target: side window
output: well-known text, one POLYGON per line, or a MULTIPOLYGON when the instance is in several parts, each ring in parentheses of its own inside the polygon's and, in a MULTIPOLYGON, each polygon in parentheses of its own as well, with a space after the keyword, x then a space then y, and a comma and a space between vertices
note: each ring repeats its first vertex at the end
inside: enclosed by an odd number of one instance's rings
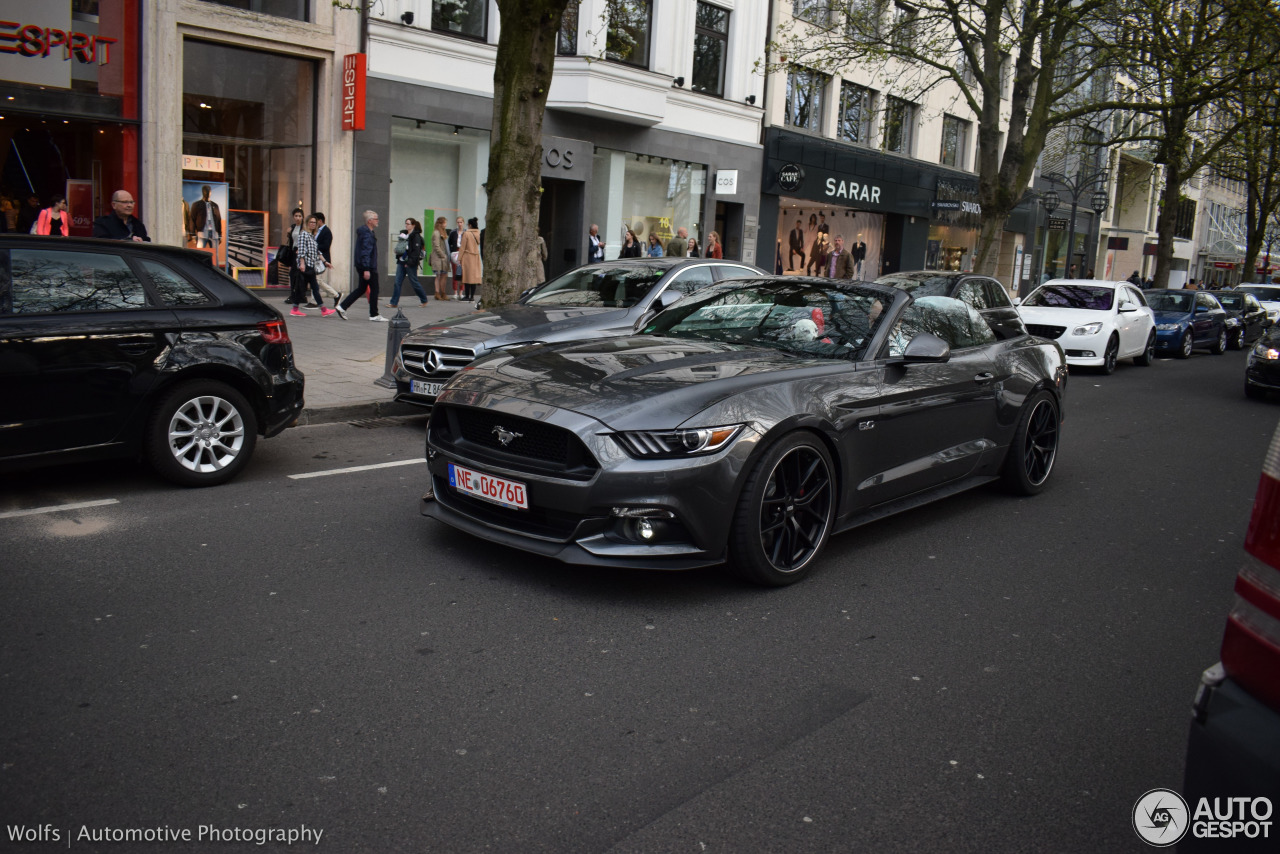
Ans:
POLYGON ((975 279, 970 279, 961 284, 956 293, 955 298, 976 309, 980 310, 988 307, 982 281, 975 279))
POLYGON ((120 256, 106 254, 55 250, 15 249, 11 251, 11 284, 12 312, 18 314, 141 309, 148 305, 143 285, 120 256))
POLYGON ((1244 294, 1244 303, 1247 310, 1251 312, 1261 310, 1261 306, 1253 295, 1249 294, 1244 294))
POLYGON ((945 297, 925 297, 916 300, 907 308, 890 333, 887 353, 891 357, 901 356, 910 340, 922 332, 932 333, 944 341, 953 349, 960 349, 992 343, 996 340, 994 333, 976 310, 959 300, 945 297))
POLYGON ((1205 293, 1197 293, 1196 298, 1197 304, 1203 309, 1209 311, 1215 310, 1219 307, 1215 299, 1211 296, 1205 293))
POLYGON ((722 264, 723 265, 713 265, 719 280, 746 278, 751 278, 761 275, 758 271, 742 266, 722 264))
POLYGON ((1147 306, 1146 299, 1140 290, 1129 287, 1126 290, 1130 300, 1143 307, 1147 306))
POLYGON ((686 296, 697 290, 713 283, 714 279, 711 265, 701 265, 689 268, 677 274, 676 279, 668 284, 668 289, 676 291, 686 296))
POLYGON ((1002 284, 996 280, 986 279, 984 283, 987 299, 987 304, 989 308, 998 308, 1013 307, 1007 292, 1002 284))
POLYGON ((184 306, 209 304, 210 300, 205 294, 172 270, 156 261, 146 260, 141 262, 141 266, 150 278, 163 303, 168 306, 184 306))

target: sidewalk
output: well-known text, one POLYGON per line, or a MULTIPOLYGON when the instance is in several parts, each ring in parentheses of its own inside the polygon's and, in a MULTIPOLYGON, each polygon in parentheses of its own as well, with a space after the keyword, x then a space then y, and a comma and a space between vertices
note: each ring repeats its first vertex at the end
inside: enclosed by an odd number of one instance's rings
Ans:
MULTIPOLYGON (((368 301, 363 299, 352 305, 345 322, 336 314, 322 318, 319 309, 306 309, 307 318, 292 317, 284 300, 287 289, 270 289, 256 292, 266 302, 281 311, 293 343, 295 362, 305 376, 305 407, 297 424, 304 425, 395 415, 426 414, 424 407, 394 402, 394 391, 374 384, 384 374, 389 324, 369 321, 368 301)), ((473 302, 431 300, 427 306, 422 307, 406 281, 399 308, 413 328, 473 311, 473 302)), ((398 311, 388 306, 386 296, 379 299, 379 312, 391 321, 398 311)), ((384 278, 381 290, 390 291, 391 283, 384 278)), ((423 279, 424 285, 431 292, 431 280, 423 279)))

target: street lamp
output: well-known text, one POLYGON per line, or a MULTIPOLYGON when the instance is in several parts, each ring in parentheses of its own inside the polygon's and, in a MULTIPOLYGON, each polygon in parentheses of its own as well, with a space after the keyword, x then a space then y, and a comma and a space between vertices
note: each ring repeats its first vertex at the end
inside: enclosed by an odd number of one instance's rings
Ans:
MULTIPOLYGON (((1106 172, 1098 172, 1086 178, 1078 177, 1073 180, 1062 174, 1044 174, 1044 179, 1063 186, 1071 195, 1071 206, 1070 227, 1067 248, 1067 265, 1069 273, 1074 247, 1076 216, 1080 199, 1084 191, 1106 178, 1106 172)), ((1100 218, 1107 208, 1109 201, 1106 191, 1099 189, 1092 194, 1090 206, 1100 218)), ((1052 193, 1056 204, 1058 197, 1055 191, 1049 189, 1048 193, 1052 193)))

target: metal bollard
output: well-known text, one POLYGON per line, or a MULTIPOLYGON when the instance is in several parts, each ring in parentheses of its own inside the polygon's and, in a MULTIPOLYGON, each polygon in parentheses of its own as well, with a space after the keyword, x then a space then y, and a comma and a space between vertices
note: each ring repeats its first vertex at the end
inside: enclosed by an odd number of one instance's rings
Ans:
POLYGON ((387 347, 385 362, 385 370, 383 376, 373 382, 380 387, 395 389, 396 384, 393 366, 398 357, 398 353, 400 345, 411 329, 411 325, 403 310, 398 308, 394 316, 388 325, 387 347))

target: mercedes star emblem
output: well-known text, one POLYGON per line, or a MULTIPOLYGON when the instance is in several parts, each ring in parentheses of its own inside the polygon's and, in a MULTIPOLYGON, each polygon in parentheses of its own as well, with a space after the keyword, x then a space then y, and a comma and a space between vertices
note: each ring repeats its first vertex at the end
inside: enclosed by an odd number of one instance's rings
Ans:
POLYGON ((437 350, 432 349, 428 351, 424 359, 424 365, 430 373, 435 373, 441 368, 443 360, 440 354, 437 350))

